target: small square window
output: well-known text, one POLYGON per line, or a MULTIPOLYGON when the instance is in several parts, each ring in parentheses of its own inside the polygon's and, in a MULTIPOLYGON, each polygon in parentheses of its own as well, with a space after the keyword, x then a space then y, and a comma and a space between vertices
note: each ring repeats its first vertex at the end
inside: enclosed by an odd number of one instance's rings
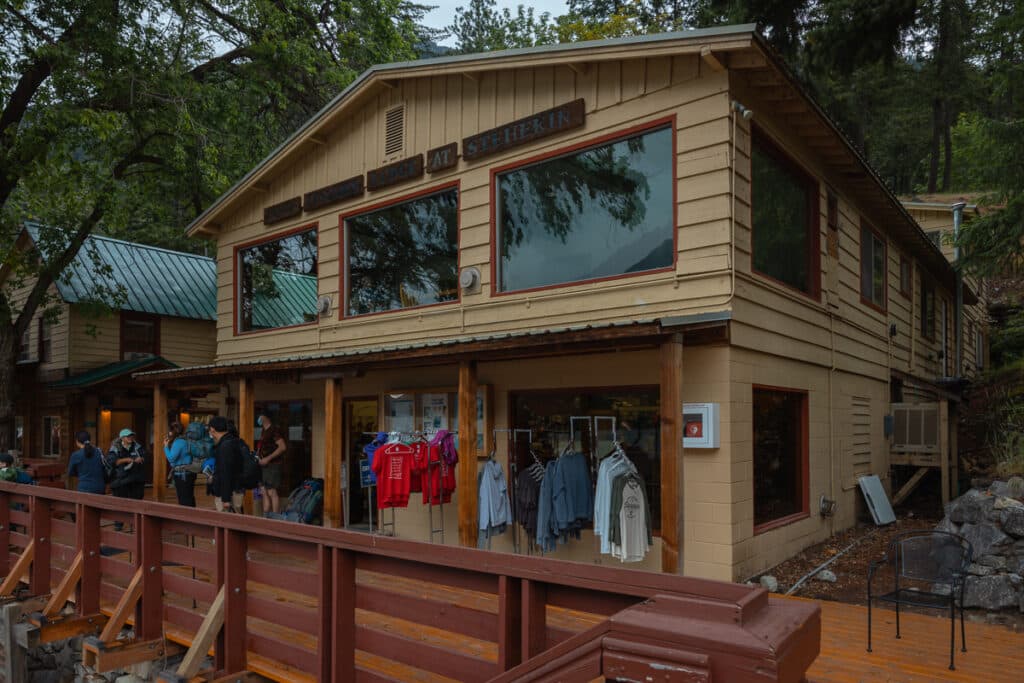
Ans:
POLYGON ((913 268, 910 260, 901 254, 900 261, 900 278, 899 283, 900 293, 907 298, 912 298, 913 282, 913 268))
POLYGON ((867 225, 861 225, 861 291, 862 301, 872 306, 884 311, 886 307, 887 257, 886 244, 883 238, 867 225))

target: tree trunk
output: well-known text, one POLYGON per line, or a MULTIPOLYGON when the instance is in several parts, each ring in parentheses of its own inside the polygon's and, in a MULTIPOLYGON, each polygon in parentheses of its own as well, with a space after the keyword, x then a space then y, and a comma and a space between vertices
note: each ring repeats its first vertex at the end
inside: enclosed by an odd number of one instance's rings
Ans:
POLYGON ((0 325, 0 451, 7 452, 14 444, 14 428, 15 402, 17 398, 17 385, 15 377, 15 356, 18 345, 14 333, 14 326, 9 323, 0 325))
POLYGON ((934 98, 932 105, 932 136, 930 148, 930 159, 927 191, 930 193, 935 193, 937 188, 938 170, 939 165, 940 145, 942 129, 942 101, 938 98, 934 98))
POLYGON ((951 121, 950 111, 952 107, 950 103, 946 102, 944 107, 943 126, 944 160, 942 187, 942 192, 947 192, 951 186, 952 156, 951 121))

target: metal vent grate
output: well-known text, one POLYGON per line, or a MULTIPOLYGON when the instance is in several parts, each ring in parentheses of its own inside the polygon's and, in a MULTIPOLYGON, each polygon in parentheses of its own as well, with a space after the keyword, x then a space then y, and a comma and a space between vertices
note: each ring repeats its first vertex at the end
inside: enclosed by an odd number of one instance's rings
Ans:
POLYGON ((385 130, 384 153, 386 157, 401 153, 404 147, 404 119, 405 109, 404 105, 400 105, 387 111, 385 117, 385 130))
POLYGON ((871 397, 852 396, 851 401, 852 435, 851 442, 851 461, 857 471, 862 471, 865 466, 871 467, 871 397))
POLYGON ((902 403, 893 403, 892 407, 894 418, 894 430, 891 451, 896 452, 938 452, 939 411, 937 403, 920 403, 916 404, 902 403))

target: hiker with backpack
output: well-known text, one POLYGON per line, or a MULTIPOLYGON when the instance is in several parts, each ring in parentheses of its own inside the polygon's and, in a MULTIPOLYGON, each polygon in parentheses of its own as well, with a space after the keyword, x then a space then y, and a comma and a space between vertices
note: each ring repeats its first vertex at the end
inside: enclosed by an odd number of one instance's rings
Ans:
MULTIPOLYGON (((164 453, 170 467, 173 482, 179 505, 191 507, 196 507, 195 490, 195 485, 197 474, 194 470, 193 463, 200 462, 204 459, 198 451, 202 449, 202 441, 187 437, 196 435, 196 431, 190 423, 188 433, 180 422, 175 421, 171 424, 169 433, 164 437, 164 453), (193 451, 197 451, 194 456, 193 451)), ((201 430, 203 426, 197 422, 197 427, 201 430)))
POLYGON ((141 500, 145 493, 144 448, 137 442, 135 432, 130 427, 121 430, 117 439, 112 443, 108 453, 108 466, 113 468, 110 474, 110 487, 114 496, 141 500))
POLYGON ((32 477, 24 470, 15 466, 15 457, 6 451, 0 454, 0 481, 6 481, 14 483, 27 484, 31 484, 35 483, 32 477))
POLYGON ((81 492, 104 495, 107 487, 107 467, 103 452, 92 444, 89 431, 81 430, 76 433, 75 438, 78 448, 71 456, 67 476, 77 478, 77 490, 81 492))
POLYGON ((262 413, 258 418, 257 423, 261 428, 261 435, 256 447, 256 451, 262 471, 261 475, 264 498, 269 504, 269 511, 264 511, 276 514, 280 511, 280 498, 277 489, 282 485, 283 473, 283 461, 287 448, 287 443, 279 430, 272 423, 268 415, 262 413))
POLYGON ((243 513, 244 489, 242 485, 243 450, 248 451, 236 433, 230 433, 229 424, 224 416, 215 416, 209 420, 208 430, 214 444, 215 470, 211 485, 217 510, 243 513))

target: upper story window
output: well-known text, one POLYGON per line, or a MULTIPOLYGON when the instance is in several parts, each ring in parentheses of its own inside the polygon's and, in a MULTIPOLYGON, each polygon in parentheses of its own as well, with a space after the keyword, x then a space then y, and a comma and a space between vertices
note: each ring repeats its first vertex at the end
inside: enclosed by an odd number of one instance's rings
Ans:
POLYGON ((317 318, 316 308, 318 291, 318 248, 317 229, 314 227, 258 244, 239 249, 237 254, 238 284, 237 330, 245 332, 281 328, 314 322, 317 318))
POLYGON ((344 227, 347 264, 345 270, 347 315, 358 315, 447 302, 458 298, 458 189, 450 188, 442 191, 345 218, 344 227))
POLYGON ((27 362, 31 360, 31 346, 30 348, 31 338, 30 326, 23 333, 19 342, 17 362, 27 362))
POLYGON ((927 339, 931 340, 935 340, 935 325, 936 321, 935 294, 934 286, 923 275, 922 277, 920 304, 920 331, 922 336, 927 339))
POLYGON ((883 238, 867 225, 862 225, 861 230, 860 264, 861 272, 861 293, 862 301, 884 311, 886 307, 887 269, 886 244, 883 238))
POLYGON ((756 271, 815 298, 819 297, 820 279, 818 264, 818 186, 815 180, 792 161, 781 150, 755 131, 752 150, 752 267, 756 271))
POLYGON ((519 291, 671 268, 675 257, 674 148, 672 129, 664 127, 495 174, 497 272, 495 290, 502 292, 519 291))
POLYGON ((899 288, 902 295, 908 298, 912 298, 913 278, 913 271, 911 262, 907 257, 900 255, 900 271, 899 288))
POLYGON ((39 338, 39 361, 42 363, 50 362, 52 359, 52 325, 46 321, 43 317, 38 318, 39 338))
POLYGON ((160 320, 158 316, 127 311, 121 311, 121 359, 125 360, 150 356, 157 356, 160 352, 160 320))

